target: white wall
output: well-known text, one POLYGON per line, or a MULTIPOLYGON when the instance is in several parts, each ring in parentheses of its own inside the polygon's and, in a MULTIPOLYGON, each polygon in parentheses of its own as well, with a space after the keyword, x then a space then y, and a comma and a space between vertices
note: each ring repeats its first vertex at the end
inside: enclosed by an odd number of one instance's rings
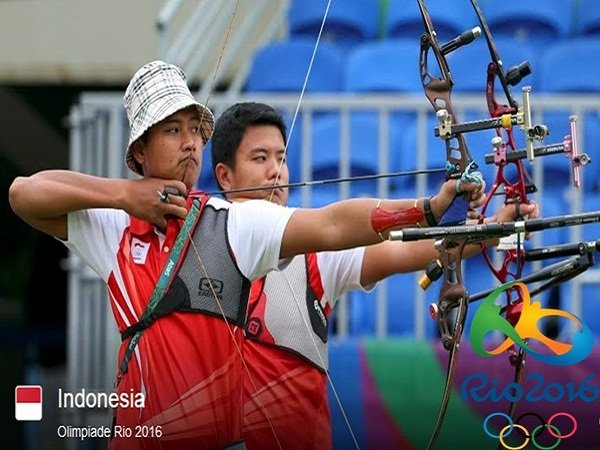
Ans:
POLYGON ((136 69, 152 58, 157 56, 157 35, 155 21, 164 0, 0 0, 0 82, 11 83, 54 83, 65 84, 110 83, 126 81, 136 69))
MULTIPOLYGON (((159 38, 156 24, 158 15, 166 0, 0 0, 0 83, 11 84, 126 84, 133 73, 146 62, 159 57, 159 38)), ((205 8, 212 2, 218 2, 220 9, 232 9, 232 0, 184 0, 174 23, 177 32, 196 7, 205 8)), ((257 0, 239 0, 235 24, 232 30, 233 36, 255 6, 257 0)), ((269 0, 268 13, 261 16, 255 29, 259 29, 269 21, 278 20, 278 12, 285 3, 280 0, 269 0)), ((252 53, 258 42, 257 37, 250 33, 244 39, 243 51, 252 53)), ((213 54, 206 61, 216 60, 222 46, 215 42, 213 54)), ((225 75, 226 80, 238 67, 229 67, 225 75)), ((221 39, 226 33, 225 26, 218 34, 221 39)), ((194 74, 188 74, 193 81, 199 81, 194 74)), ((207 77, 203 71, 199 77, 207 77)), ((211 70, 204 65, 203 70, 211 70)))

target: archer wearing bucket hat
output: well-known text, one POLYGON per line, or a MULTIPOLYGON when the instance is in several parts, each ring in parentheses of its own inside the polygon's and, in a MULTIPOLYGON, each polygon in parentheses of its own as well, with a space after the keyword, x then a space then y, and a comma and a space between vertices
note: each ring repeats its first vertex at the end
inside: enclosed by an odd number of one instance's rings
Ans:
POLYGON ((132 144, 138 139, 150 128, 178 111, 193 105, 197 106, 201 119, 201 125, 200 132, 205 145, 211 137, 214 130, 214 117, 209 108, 196 101, 187 86, 185 73, 178 67, 160 60, 156 60, 145 65, 134 74, 128 86, 124 96, 124 103, 130 126, 130 137, 125 157, 126 165, 137 174, 142 175, 142 169, 133 156, 132 149, 132 144))

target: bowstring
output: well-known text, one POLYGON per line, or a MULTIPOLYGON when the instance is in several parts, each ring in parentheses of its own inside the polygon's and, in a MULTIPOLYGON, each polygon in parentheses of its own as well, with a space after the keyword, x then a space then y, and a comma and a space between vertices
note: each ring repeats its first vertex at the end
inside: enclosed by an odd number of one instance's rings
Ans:
MULTIPOLYGON (((211 279, 189 231, 188 229, 188 237, 206 279, 209 280, 209 286, 214 298, 217 300, 217 305, 222 316, 226 323, 229 334, 240 357, 243 367, 247 374, 256 395, 255 397, 266 418, 277 444, 279 449, 283 449, 274 427, 273 423, 262 400, 258 394, 259 391, 248 366, 243 356, 242 350, 237 342, 235 334, 227 319, 226 314, 215 290, 211 279)), ((237 328, 236 324, 233 328, 237 328)))
MULTIPOLYGON (((281 172, 283 165, 286 161, 290 140, 292 136, 310 76, 329 12, 332 0, 328 0, 315 42, 307 70, 289 129, 284 150, 284 156, 279 163, 274 185, 276 186, 281 176, 281 172)), ((310 337, 320 361, 321 365, 325 370, 327 380, 339 409, 350 434, 356 449, 360 449, 354 432, 330 374, 327 363, 323 359, 310 327, 303 313, 302 308, 285 270, 281 271, 289 288, 301 318, 310 337)), ((272 202, 275 191, 272 190, 268 201, 272 202)))
MULTIPOLYGON (((288 133, 284 150, 284 156, 280 162, 279 165, 274 184, 275 186, 280 179, 282 166, 286 160, 290 140, 292 136, 300 109, 301 104, 303 100, 306 89, 313 66, 316 55, 321 39, 324 28, 329 12, 332 0, 328 0, 326 7, 316 40, 311 56, 305 77, 304 78, 298 101, 296 105, 288 133)), ((272 191, 269 200, 271 202, 275 191, 272 191)))
MULTIPOLYGON (((256 394, 258 394, 258 389, 244 358, 242 350, 236 340, 235 334, 230 325, 221 303, 215 291, 212 281, 209 281, 210 290, 216 302, 220 312, 226 324, 231 338, 247 375, 256 394)), ((208 109, 208 103, 216 81, 216 77, 220 67, 231 33, 239 4, 239 0, 236 0, 221 49, 218 58, 214 73, 210 83, 205 104, 208 109)), ((256 395, 257 402, 266 418, 272 433, 279 449, 283 450, 282 446, 276 432, 272 421, 264 404, 258 395, 256 395)), ((201 256, 196 247, 189 230, 188 231, 188 237, 205 277, 210 280, 208 273, 201 256)), ((202 112, 201 123, 204 118, 205 110, 202 112)), ((242 421, 245 417, 242 411, 242 421)), ((234 328, 238 327, 235 324, 234 328)))
POLYGON ((332 390, 332 393, 340 409, 342 416, 351 436, 353 442, 356 449, 360 449, 359 445, 350 423, 346 412, 343 407, 339 396, 328 370, 328 364, 324 359, 319 349, 313 333, 311 331, 310 326, 305 315, 303 314, 303 310, 300 306, 300 302, 297 297, 285 270, 283 270, 284 278, 288 285, 290 292, 291 292, 303 322, 308 332, 319 359, 320 365, 324 368, 327 380, 332 390))

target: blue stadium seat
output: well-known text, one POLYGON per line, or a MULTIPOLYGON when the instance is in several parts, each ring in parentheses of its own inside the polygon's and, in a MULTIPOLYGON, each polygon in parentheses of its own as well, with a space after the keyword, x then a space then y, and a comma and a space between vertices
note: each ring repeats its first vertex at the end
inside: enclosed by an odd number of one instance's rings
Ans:
MULTIPOLYGON (((343 84, 343 89, 348 92, 357 93, 422 93, 422 88, 418 72, 418 48, 413 39, 388 39, 375 43, 369 43, 356 46, 348 55, 343 84)), ((414 127, 416 114, 412 111, 398 109, 389 111, 390 128, 403 134, 414 127)), ((396 171, 401 170, 400 160, 405 156, 397 152, 389 154, 390 162, 390 169, 396 171)), ((402 180, 396 180, 396 185, 403 185, 402 180)), ((372 120, 378 120, 374 112, 372 120)), ((399 146, 392 149, 399 150, 399 146)))
MULTIPOLYGON (((386 328, 389 335, 408 337, 414 335, 415 323, 415 312, 414 291, 418 288, 416 273, 396 274, 379 283, 380 287, 385 284, 387 292, 387 315, 386 328)), ((376 328, 377 303, 378 299, 377 291, 366 293, 359 291, 354 291, 349 294, 350 308, 350 328, 353 335, 360 336, 371 336, 375 334, 376 328)), ((428 336, 434 336, 434 327, 429 323, 428 330, 428 336)), ((427 304, 421 306, 426 310, 427 304)), ((432 288, 433 295, 436 289, 432 288)))
MULTIPOLYGON (((379 0, 350 0, 348 1, 336 1, 332 2, 326 18, 322 39, 333 42, 337 42, 344 46, 352 45, 362 41, 373 39, 377 36, 379 21, 379 0)), ((292 0, 288 16, 289 28, 291 36, 301 36, 316 39, 321 26, 326 9, 327 2, 320 0, 292 0)))
POLYGON ((203 156, 201 173, 197 184, 197 188, 202 190, 206 192, 210 192, 215 191, 219 189, 217 185, 216 180, 214 176, 212 167, 211 148, 211 141, 209 141, 203 151, 202 157, 203 156))
MULTIPOLYGON (((300 92, 304 83, 314 49, 314 41, 306 39, 293 39, 267 44, 258 50, 254 56, 252 65, 247 79, 246 92, 300 92)), ((310 74, 306 92, 335 92, 341 90, 343 52, 334 44, 321 43, 318 48, 310 74)))
MULTIPOLYGON (((468 29, 477 25, 476 18, 469 2, 456 2, 444 0, 427 0, 426 6, 441 44, 468 29)), ((386 29, 386 37, 390 38, 403 37, 413 39, 418 48, 418 39, 424 30, 424 24, 417 3, 404 0, 390 0, 388 5, 386 29)))
POLYGON ((600 3, 596 0, 579 0, 577 8, 576 21, 576 31, 575 35, 596 35, 600 34, 600 3))
MULTIPOLYGON (((354 176, 375 174, 379 172, 378 159, 379 137, 379 121, 377 116, 369 113, 354 113, 349 116, 348 124, 349 128, 349 144, 350 174, 354 176)), ((321 179, 334 178, 340 176, 340 167, 342 120, 340 116, 333 114, 314 118, 312 133, 312 145, 313 179, 321 179)), ((351 191, 353 196, 366 195, 374 195, 376 191, 377 181, 352 182, 351 191)), ((390 125, 388 143, 391 154, 398 154, 400 143, 399 131, 390 125)))
POLYGON ((337 185, 331 186, 316 186, 312 187, 309 195, 310 200, 307 205, 303 205, 302 202, 303 197, 302 190, 307 188, 295 188, 290 190, 288 201, 288 206, 295 207, 310 207, 317 208, 325 206, 340 200, 340 196, 337 191, 337 185))
POLYGON ((491 31, 495 36, 504 35, 511 36, 522 42, 529 42, 543 49, 550 45, 554 45, 557 39, 564 39, 570 36, 572 29, 572 19, 573 13, 571 1, 561 0, 546 0, 542 2, 534 0, 520 0, 522 1, 488 2, 484 5, 483 10, 491 31))
POLYGON ((547 92, 600 92, 600 60, 596 57, 600 51, 600 37, 588 37, 586 38, 579 38, 557 43, 545 51, 541 59, 540 82, 540 90, 547 92))
MULTIPOLYGON (((600 62, 596 56, 600 50, 600 36, 574 39, 557 44, 545 52, 541 59, 540 87, 542 91, 556 93, 581 93, 600 92, 600 62)), ((583 151, 597 161, 600 157, 600 144, 599 117, 597 111, 578 118, 584 121, 582 141, 584 145, 583 151)), ((557 124, 556 130, 563 130, 553 134, 555 139, 561 140, 568 132, 568 112, 553 112, 544 119, 557 124)), ((597 164, 593 163, 584 169, 584 185, 587 190, 598 189, 598 179, 600 175, 597 164)))
MULTIPOLYGON (((252 93, 258 92, 291 93, 299 96, 307 75, 310 62, 314 49, 314 40, 298 38, 265 45, 255 54, 247 80, 245 91, 252 93)), ((342 71, 344 58, 342 50, 335 45, 322 42, 319 46, 310 72, 306 89, 306 93, 328 93, 341 91, 342 71)), ((288 166, 290 170, 290 181, 300 181, 300 155, 303 118, 301 114, 297 117, 288 145, 288 166)), ((291 126, 293 111, 282 111, 289 133, 291 126)))
POLYGON ((349 92, 423 92, 418 70, 419 48, 414 39, 388 39, 379 42, 362 44, 355 47, 348 55, 344 71, 343 90, 349 92))
POLYGON ((584 130, 584 142, 580 152, 586 152, 592 159, 592 163, 582 169, 583 184, 585 189, 598 195, 598 191, 600 191, 600 111, 595 111, 585 115, 584 119, 585 121, 583 128, 584 130))

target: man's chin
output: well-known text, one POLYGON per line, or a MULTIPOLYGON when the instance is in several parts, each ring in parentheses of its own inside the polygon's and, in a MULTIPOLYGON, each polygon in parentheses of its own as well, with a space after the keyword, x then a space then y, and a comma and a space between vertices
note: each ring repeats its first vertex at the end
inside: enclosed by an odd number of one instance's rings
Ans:
POLYGON ((281 206, 286 206, 287 196, 283 194, 283 193, 279 191, 280 192, 273 192, 268 195, 266 199, 267 200, 272 202, 281 206))
POLYGON ((279 194, 272 193, 274 194, 268 193, 270 194, 258 197, 256 198, 258 199, 268 201, 277 204, 281 206, 285 206, 285 199, 279 194))
MULTIPOLYGON (((185 184, 188 189, 189 190, 199 185, 198 184, 200 176, 199 172, 189 170, 185 172, 184 173, 180 179, 185 184)), ((202 189, 204 187, 202 186, 198 186, 202 189)))

